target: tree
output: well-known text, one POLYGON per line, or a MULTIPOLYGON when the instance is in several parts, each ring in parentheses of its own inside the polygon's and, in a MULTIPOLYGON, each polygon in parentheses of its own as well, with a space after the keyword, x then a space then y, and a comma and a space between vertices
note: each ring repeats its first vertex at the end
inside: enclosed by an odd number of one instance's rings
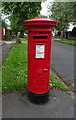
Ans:
POLYGON ((8 26, 6 22, 4 20, 0 19, 0 27, 7 28, 8 26))
POLYGON ((62 35, 61 33, 61 38, 63 38, 63 31, 64 33, 67 29, 69 25, 69 22, 74 21, 75 21, 74 11, 76 10, 74 5, 76 5, 74 2, 54 2, 52 5, 51 11, 52 13, 51 18, 57 21, 58 23, 56 29, 61 31, 62 35))
POLYGON ((4 20, 1 20, 2 24, 2 27, 6 29, 7 29, 8 25, 7 24, 4 20))
POLYGON ((73 12, 74 20, 76 23, 76 2, 74 2, 73 5, 73 12))
POLYGON ((3 8, 3 12, 6 14, 10 14, 10 17, 9 18, 11 22, 11 29, 17 34, 18 32, 22 32, 20 33, 23 34, 25 30, 25 28, 22 24, 23 21, 37 16, 39 13, 41 8, 40 4, 42 3, 36 2, 3 2, 2 4, 3 8))

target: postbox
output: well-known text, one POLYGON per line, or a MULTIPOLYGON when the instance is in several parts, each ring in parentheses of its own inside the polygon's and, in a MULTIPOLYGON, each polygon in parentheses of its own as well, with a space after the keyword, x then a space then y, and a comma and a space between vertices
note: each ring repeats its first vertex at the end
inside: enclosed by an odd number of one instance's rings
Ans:
POLYGON ((46 102, 49 98, 49 93, 50 87, 49 89, 50 73, 50 66, 51 62, 50 64, 51 58, 51 45, 52 31, 52 27, 56 25, 56 21, 45 18, 33 18, 35 19, 31 19, 24 21, 23 20, 23 25, 26 26, 27 26, 28 30, 28 95, 30 100, 37 103, 41 103, 46 102))

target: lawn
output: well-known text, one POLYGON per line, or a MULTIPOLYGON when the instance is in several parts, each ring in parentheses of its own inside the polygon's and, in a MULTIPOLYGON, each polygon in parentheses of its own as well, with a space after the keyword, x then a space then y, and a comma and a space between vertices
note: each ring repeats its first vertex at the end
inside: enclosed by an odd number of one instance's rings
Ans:
MULTIPOLYGON (((8 56, 4 62, 3 61, 2 70, 2 75, 1 74, 1 70, 0 73, 0 79, 1 77, 2 76, 2 91, 4 92, 13 90, 22 89, 27 87, 27 45, 26 43, 24 44, 17 44, 13 45, 11 50, 8 56)), ((51 79, 50 82, 50 87, 53 88, 58 88, 64 90, 70 90, 70 88, 66 87, 61 80, 57 79, 59 78, 51 72, 50 79, 51 79)), ((0 82, 1 84, 1 80, 0 82)))
POLYGON ((76 45, 76 41, 72 40, 55 40, 58 42, 66 43, 72 45, 76 45))

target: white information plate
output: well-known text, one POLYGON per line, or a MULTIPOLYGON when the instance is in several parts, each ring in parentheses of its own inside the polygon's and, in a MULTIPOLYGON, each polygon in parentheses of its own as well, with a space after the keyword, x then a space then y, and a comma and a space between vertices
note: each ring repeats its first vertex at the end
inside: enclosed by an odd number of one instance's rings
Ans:
POLYGON ((45 49, 45 45, 38 45, 37 43, 36 48, 36 58, 44 58, 45 49))

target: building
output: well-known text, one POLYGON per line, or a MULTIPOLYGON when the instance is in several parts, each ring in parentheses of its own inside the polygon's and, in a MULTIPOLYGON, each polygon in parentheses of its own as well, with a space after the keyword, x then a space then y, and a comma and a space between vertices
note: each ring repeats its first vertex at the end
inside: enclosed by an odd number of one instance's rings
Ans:
POLYGON ((5 28, 1 27, 0 28, 0 41, 3 40, 4 40, 5 32, 5 28))

